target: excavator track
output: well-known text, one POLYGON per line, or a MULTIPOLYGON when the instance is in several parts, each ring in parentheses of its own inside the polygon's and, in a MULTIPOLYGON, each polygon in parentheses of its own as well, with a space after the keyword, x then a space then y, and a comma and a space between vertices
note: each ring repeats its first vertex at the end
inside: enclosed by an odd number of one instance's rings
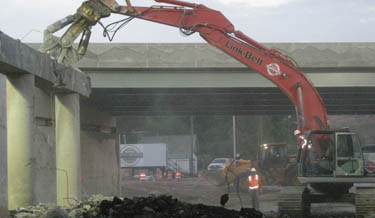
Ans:
MULTIPOLYGON (((289 217, 307 217, 310 213, 310 205, 308 202, 304 201, 303 194, 303 190, 302 190, 297 193, 293 193, 293 194, 287 192, 291 192, 286 190, 286 191, 282 192, 280 198, 280 202, 279 200, 278 207, 279 215, 281 216, 286 215, 289 217)), ((301 188, 293 187, 295 189, 299 189, 301 188)))
POLYGON ((302 217, 302 195, 300 194, 296 194, 294 195, 290 195, 286 197, 281 197, 279 202, 278 204, 279 212, 280 216, 286 215, 290 217, 302 217))
POLYGON ((355 202, 356 210, 356 216, 357 218, 370 217, 375 217, 375 187, 357 187, 356 190, 355 202))

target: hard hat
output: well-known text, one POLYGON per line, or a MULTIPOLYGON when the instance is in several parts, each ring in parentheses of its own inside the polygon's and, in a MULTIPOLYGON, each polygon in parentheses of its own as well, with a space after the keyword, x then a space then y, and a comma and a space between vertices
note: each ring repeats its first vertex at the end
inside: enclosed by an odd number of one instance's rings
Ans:
POLYGON ((295 136, 301 134, 301 131, 297 129, 294 131, 294 134, 295 136))
POLYGON ((250 172, 256 172, 256 169, 255 168, 251 168, 250 172))

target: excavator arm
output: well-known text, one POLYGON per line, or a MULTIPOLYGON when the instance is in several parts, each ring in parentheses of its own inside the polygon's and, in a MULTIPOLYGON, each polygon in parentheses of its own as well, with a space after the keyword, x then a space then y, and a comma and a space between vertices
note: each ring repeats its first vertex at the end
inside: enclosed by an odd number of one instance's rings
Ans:
POLYGON ((72 15, 48 27, 45 33, 45 42, 42 48, 43 51, 52 53, 60 63, 71 63, 70 59, 83 56, 88 45, 91 26, 95 25, 101 18, 106 17, 113 13, 125 15, 130 19, 137 18, 167 25, 179 28, 181 32, 187 35, 195 33, 199 33, 202 38, 212 45, 236 59, 245 65, 255 70, 278 86, 289 98, 295 106, 298 120, 298 128, 303 132, 310 130, 321 130, 328 129, 328 120, 323 102, 317 91, 312 84, 300 70, 296 66, 292 60, 277 50, 268 48, 258 43, 241 32, 236 30, 229 20, 218 11, 209 8, 201 4, 197 4, 174 0, 155 0, 156 2, 169 4, 169 6, 136 7, 131 5, 130 0, 126 0, 126 5, 122 6, 118 4, 115 0, 90 0, 83 3, 75 15, 72 15), (72 24, 60 39, 51 34, 70 24, 72 24), (83 36, 76 52, 72 48, 73 41, 78 37, 81 32, 83 36))

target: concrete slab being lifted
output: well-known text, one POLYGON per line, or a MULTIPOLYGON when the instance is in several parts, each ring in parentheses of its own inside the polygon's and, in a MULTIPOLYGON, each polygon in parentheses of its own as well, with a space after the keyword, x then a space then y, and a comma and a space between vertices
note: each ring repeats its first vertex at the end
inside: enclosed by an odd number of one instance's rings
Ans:
POLYGON ((87 97, 91 94, 91 88, 90 79, 88 75, 78 69, 64 66, 56 63, 46 55, 17 40, 13 39, 0 31, 0 73, 8 75, 27 73, 35 75, 37 86, 48 86, 51 88, 58 83, 58 80, 63 83, 62 88, 59 88, 59 91, 74 92, 87 97), (61 79, 57 79, 57 75, 61 75, 61 79))

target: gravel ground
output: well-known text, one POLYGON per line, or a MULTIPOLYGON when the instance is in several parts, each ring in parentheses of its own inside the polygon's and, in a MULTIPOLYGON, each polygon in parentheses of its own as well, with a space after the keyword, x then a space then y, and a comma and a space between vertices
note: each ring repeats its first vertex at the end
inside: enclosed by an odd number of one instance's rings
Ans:
MULTIPOLYGON (((209 183, 205 179, 191 178, 185 178, 179 181, 165 181, 157 182, 147 181, 143 182, 129 178, 123 181, 122 188, 122 198, 118 198, 113 196, 104 197, 99 195, 91 197, 88 201, 78 202, 68 207, 61 208, 51 204, 42 204, 18 209, 10 212, 10 218, 125 218, 208 218, 262 218, 262 214, 255 210, 251 209, 251 202, 249 194, 245 193, 238 194, 232 191, 229 194, 229 200, 223 209, 219 202, 221 195, 229 191, 224 187, 218 187, 209 183)), ((295 194, 300 193, 303 187, 295 187, 265 186, 263 192, 260 196, 260 211, 268 218, 274 218, 278 217, 277 210, 277 205, 280 197, 286 194, 295 194)), ((312 217, 326 218, 337 217, 347 218, 354 217, 354 206, 345 204, 318 204, 312 206, 312 217)))
MULTIPOLYGON (((203 179, 195 178, 184 178, 179 181, 169 181, 153 182, 149 181, 141 182, 137 180, 131 179, 124 180, 122 186, 122 197, 148 196, 152 194, 158 195, 163 194, 171 195, 180 200, 189 203, 195 204, 200 203, 208 205, 219 206, 220 196, 227 191, 226 187, 218 187, 210 183, 203 179)), ((280 195, 286 193, 297 193, 299 192, 298 188, 292 187, 269 186, 265 186, 263 192, 260 196, 260 211, 270 216, 277 216, 277 205, 280 195), (280 193, 281 189, 283 189, 283 193, 280 193)), ((354 217, 354 206, 349 204, 312 204, 312 213, 314 216, 325 217, 354 217)), ((251 207, 251 201, 250 196, 246 193, 240 193, 240 199, 235 192, 230 192, 229 196, 229 200, 225 207, 232 209, 241 209, 241 200, 244 207, 251 207)))

